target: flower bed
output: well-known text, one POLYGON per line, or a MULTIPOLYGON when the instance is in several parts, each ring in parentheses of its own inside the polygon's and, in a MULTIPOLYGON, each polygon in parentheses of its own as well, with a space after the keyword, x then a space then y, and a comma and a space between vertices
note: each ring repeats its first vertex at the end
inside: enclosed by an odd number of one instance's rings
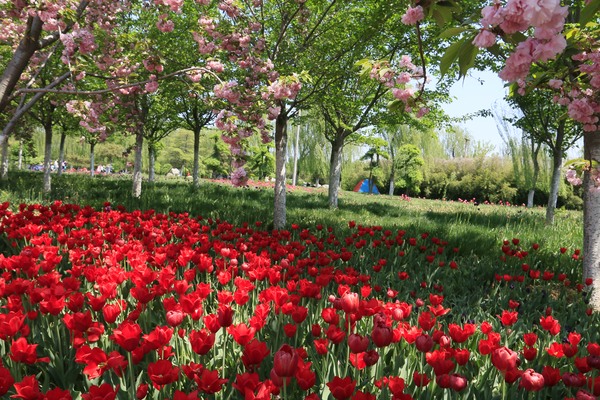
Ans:
POLYGON ((528 398, 529 392, 540 391, 540 397, 585 399, 600 395, 598 319, 586 306, 586 284, 578 284, 579 251, 556 250, 557 265, 541 267, 536 260, 537 244, 525 246, 517 239, 499 244, 497 266, 484 266, 433 234, 414 235, 349 222, 347 234, 339 236, 333 228, 292 226, 289 231, 263 231, 259 224, 238 226, 188 215, 112 209, 108 203, 102 211, 57 202, 50 206, 22 205, 13 211, 7 202, 0 207, 2 250, 0 257, 0 396, 25 399, 207 399, 218 398, 261 399, 335 399, 508 398, 528 398))

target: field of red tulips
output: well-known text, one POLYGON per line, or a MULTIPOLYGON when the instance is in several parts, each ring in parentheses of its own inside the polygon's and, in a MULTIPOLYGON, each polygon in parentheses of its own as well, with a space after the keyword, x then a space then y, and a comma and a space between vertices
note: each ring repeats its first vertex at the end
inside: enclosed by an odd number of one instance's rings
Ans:
POLYGON ((347 221, 345 228, 293 225, 286 231, 265 231, 260 223, 236 225, 186 214, 162 214, 151 211, 129 211, 107 204, 100 210, 57 202, 49 206, 1 204, 0 213, 0 397, 23 399, 266 399, 479 399, 508 398, 594 399, 600 395, 600 322, 586 305, 589 282, 580 283, 578 249, 556 248, 554 265, 544 265, 536 255, 540 247, 521 238, 498 242, 496 264, 484 266, 433 232, 415 234, 347 221))

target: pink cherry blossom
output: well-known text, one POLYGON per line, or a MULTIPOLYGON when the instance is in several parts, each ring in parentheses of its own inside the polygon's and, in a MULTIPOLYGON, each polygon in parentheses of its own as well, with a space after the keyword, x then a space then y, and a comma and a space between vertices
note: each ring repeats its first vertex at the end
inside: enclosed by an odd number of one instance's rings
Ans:
POLYGON ((424 12, 422 7, 420 6, 416 6, 418 7, 409 7, 405 14, 402 16, 401 20, 403 24, 408 25, 415 25, 420 21, 424 19, 424 12))
POLYGON ((547 85, 554 89, 560 89, 562 86, 564 82, 562 80, 558 79, 550 79, 547 85))
POLYGON ((563 52, 567 45, 566 39, 561 35, 554 35, 551 40, 541 42, 537 40, 537 44, 534 49, 532 54, 534 61, 540 61, 544 62, 555 58, 559 54, 563 52))
POLYGON ((482 48, 487 48, 493 46, 496 42, 496 35, 488 30, 486 29, 482 29, 474 39, 472 43, 476 46, 482 48))
POLYGON ((534 60, 532 54, 534 43, 532 38, 529 38, 518 45, 516 49, 509 57, 506 61, 505 66, 499 74, 500 78, 506 81, 514 82, 520 79, 524 79, 528 74, 533 60, 534 60))
POLYGON ((525 4, 523 12, 523 16, 530 26, 540 26, 550 21, 560 6, 560 0, 526 0, 522 2, 525 4))
POLYGON ((484 7, 481 11, 482 18, 480 22, 482 26, 486 27, 499 25, 504 19, 502 15, 499 3, 494 3, 496 4, 484 7))

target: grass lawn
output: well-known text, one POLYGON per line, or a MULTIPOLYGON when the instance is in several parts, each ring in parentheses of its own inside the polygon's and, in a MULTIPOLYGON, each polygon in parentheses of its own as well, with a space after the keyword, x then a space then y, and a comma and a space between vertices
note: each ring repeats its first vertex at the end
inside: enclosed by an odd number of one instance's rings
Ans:
POLYGON ((1 207, 0 264, 3 269, 0 304, 11 311, 0 313, 0 375, 12 375, 0 380, 0 396, 40 386, 42 391, 63 389, 83 398, 128 399, 145 390, 152 399, 189 399, 198 391, 208 399, 241 398, 245 387, 253 393, 245 398, 268 399, 279 394, 285 399, 360 399, 389 398, 410 399, 525 399, 539 389, 540 398, 585 398, 582 390, 600 394, 600 321, 587 306, 587 286, 581 283, 581 213, 559 210, 555 227, 544 226, 544 209, 411 199, 341 192, 338 210, 328 210, 325 189, 291 188, 288 192, 288 229, 279 232, 271 230, 273 191, 263 184, 238 189, 221 182, 204 182, 198 189, 182 179, 145 184, 141 200, 130 197, 131 180, 118 177, 65 176, 53 179, 53 192, 41 195, 41 173, 12 173, 9 181, 0 183, 0 201, 11 203, 1 207), (297 368, 287 369, 280 362, 299 358, 297 368), (293 377, 286 383, 275 371, 293 377))

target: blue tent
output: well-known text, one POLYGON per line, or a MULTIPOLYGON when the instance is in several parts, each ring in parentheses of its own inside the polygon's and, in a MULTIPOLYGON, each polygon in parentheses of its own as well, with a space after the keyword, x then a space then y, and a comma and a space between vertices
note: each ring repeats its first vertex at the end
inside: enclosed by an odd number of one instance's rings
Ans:
MULTIPOLYGON (((354 189, 355 192, 364 193, 369 193, 369 179, 364 179, 360 181, 357 184, 354 189)), ((376 185, 373 182, 372 189, 372 194, 380 194, 380 193, 376 185)))

